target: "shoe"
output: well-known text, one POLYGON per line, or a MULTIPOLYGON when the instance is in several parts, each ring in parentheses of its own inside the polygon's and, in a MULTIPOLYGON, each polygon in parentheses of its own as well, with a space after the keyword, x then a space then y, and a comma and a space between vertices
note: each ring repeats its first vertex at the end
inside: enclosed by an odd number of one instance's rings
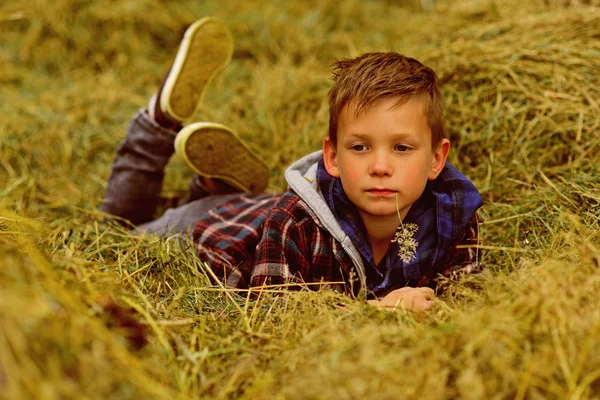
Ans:
POLYGON ((149 110, 151 117, 161 125, 170 128, 181 128, 182 124, 192 117, 202 99, 207 85, 230 61, 233 53, 233 41, 231 33, 220 19, 213 17, 206 17, 195 22, 186 31, 172 65, 163 78, 160 88, 150 101, 149 110))
POLYGON ((209 122, 199 122, 187 125, 177 133, 174 144, 176 153, 183 157, 190 168, 199 175, 205 178, 218 179, 244 192, 250 192, 258 194, 263 193, 268 184, 269 176, 269 169, 260 159, 249 150, 233 131, 223 125, 209 122))

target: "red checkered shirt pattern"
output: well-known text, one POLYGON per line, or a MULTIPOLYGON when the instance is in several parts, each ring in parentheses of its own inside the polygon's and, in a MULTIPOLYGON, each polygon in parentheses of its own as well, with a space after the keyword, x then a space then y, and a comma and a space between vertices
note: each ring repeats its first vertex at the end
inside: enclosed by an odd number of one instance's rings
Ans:
MULTIPOLYGON (((193 236, 200 259, 209 265, 213 273, 229 287, 243 289, 265 285, 302 284, 320 283, 339 288, 348 293, 358 294, 360 287, 358 276, 351 258, 341 246, 321 224, 305 202, 293 192, 277 195, 256 195, 246 194, 227 202, 212 210, 196 225, 193 236)), ((471 246, 477 245, 479 216, 475 215, 450 253, 444 263, 437 268, 432 268, 417 280, 405 282, 411 286, 435 286, 435 279, 440 275, 450 277, 460 271, 475 272, 479 270, 477 249, 471 246)))

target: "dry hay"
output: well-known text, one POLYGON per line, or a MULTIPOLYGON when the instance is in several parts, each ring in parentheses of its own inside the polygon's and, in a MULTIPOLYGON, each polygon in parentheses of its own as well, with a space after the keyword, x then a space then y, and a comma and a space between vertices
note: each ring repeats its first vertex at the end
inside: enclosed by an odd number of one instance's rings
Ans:
MULTIPOLYGON (((597 5, 582 1, 438 3, 431 13, 418 12, 419 3, 403 8, 386 1, 231 2, 217 3, 133 1, 87 2, 60 0, 29 5, 3 4, 0 9, 0 112, 0 205, 0 390, 2 398, 215 398, 596 398, 600 395, 599 321, 597 295, 600 285, 600 222, 599 145, 600 17, 597 5), (440 74, 447 105, 447 124, 454 148, 451 160, 477 184, 486 200, 484 234, 486 273, 459 283, 439 300, 431 315, 386 314, 330 292, 248 298, 208 287, 205 271, 186 244, 172 239, 130 236, 121 226, 101 224, 95 210, 102 195, 113 152, 124 132, 128 117, 147 100, 187 24, 207 13, 223 17, 237 38, 233 64, 212 86, 198 117, 231 124, 272 168, 271 190, 283 190, 282 170, 290 161, 319 147, 328 120, 325 100, 331 60, 370 51, 394 49, 425 61, 440 74), (135 331, 150 342, 140 351, 135 331), (127 320, 133 308, 139 325, 127 320)), ((173 196, 184 188, 190 173, 175 159, 164 192, 173 196)))

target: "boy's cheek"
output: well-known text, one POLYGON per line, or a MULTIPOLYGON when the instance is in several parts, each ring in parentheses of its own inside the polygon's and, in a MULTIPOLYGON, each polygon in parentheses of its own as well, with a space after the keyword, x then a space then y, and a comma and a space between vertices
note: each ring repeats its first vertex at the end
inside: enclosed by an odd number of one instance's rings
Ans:
POLYGON ((360 170, 354 167, 350 166, 347 166, 349 167, 340 170, 341 174, 342 181, 346 181, 346 183, 350 185, 354 185, 358 183, 360 180, 360 170))

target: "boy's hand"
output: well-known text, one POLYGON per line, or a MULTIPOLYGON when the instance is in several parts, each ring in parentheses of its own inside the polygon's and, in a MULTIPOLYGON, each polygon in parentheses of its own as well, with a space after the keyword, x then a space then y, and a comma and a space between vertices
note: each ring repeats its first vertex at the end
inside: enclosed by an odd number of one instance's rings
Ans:
POLYGON ((403 288, 392 291, 380 300, 369 300, 368 303, 376 306, 379 308, 387 310, 402 309, 402 308, 414 311, 423 312, 432 308, 432 301, 435 296, 434 292, 431 288, 425 287, 419 287, 415 288, 409 287, 403 287, 403 288))

